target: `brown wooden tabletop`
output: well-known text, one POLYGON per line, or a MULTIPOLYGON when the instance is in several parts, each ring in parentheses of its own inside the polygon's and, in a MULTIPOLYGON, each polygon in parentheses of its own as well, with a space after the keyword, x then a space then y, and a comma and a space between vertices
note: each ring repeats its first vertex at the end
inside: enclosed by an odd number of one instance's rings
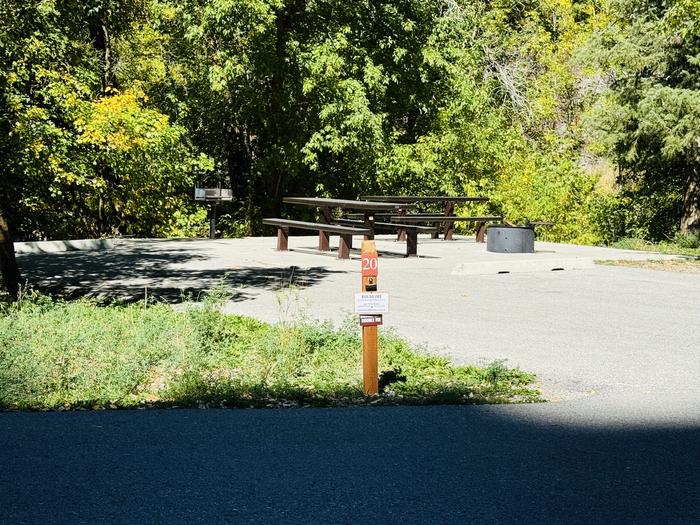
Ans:
POLYGON ((369 212, 374 211, 380 211, 395 210, 406 207, 406 204, 394 202, 383 202, 360 200, 355 200, 337 199, 313 197, 286 197, 282 199, 284 203, 329 208, 333 208, 352 209, 369 212))
POLYGON ((436 215, 395 215, 389 216, 389 219, 394 222, 418 223, 423 222, 452 222, 456 221, 479 222, 498 220, 502 220, 500 216, 449 216, 434 214, 436 215))
POLYGON ((447 202, 488 202, 490 198, 484 197, 454 196, 419 196, 371 195, 369 196, 362 196, 361 198, 367 201, 377 201, 403 203, 412 203, 447 202))

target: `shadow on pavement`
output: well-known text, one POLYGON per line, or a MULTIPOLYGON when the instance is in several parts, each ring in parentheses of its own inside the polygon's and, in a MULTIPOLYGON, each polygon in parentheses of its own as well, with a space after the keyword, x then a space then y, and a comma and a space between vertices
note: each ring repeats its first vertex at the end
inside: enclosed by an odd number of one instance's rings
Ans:
POLYGON ((584 428, 522 418, 552 410, 553 406, 457 406, 266 410, 173 410, 0 414, 0 523, 372 523, 575 524, 700 524, 700 498, 698 486, 700 428, 584 428))
POLYGON ((177 303, 188 297, 197 298, 223 283, 233 294, 232 301, 242 301, 251 297, 250 289, 280 289, 293 285, 301 287, 313 286, 329 275, 342 272, 319 266, 306 268, 290 267, 259 267, 197 268, 197 262, 201 265, 210 260, 211 256, 195 249, 187 242, 157 246, 147 243, 123 245, 107 251, 22 254, 17 256, 19 266, 30 286, 43 292, 71 297, 85 296, 119 300, 128 302, 144 299, 146 287, 150 297, 172 303, 177 303))

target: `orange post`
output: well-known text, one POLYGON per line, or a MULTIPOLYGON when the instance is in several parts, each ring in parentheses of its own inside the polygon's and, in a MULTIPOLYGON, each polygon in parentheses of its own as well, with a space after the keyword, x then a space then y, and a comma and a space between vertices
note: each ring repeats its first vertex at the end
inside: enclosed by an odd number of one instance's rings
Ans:
POLYGON ((374 395, 378 394, 378 326, 365 326, 362 328, 363 332, 363 379, 364 391, 366 395, 374 395))
MULTIPOLYGON (((365 395, 374 395, 378 394, 378 326, 362 326, 363 353, 363 387, 365 395)), ((378 256, 374 240, 364 240, 362 243, 361 253, 362 269, 362 291, 377 291, 378 265, 378 256)))

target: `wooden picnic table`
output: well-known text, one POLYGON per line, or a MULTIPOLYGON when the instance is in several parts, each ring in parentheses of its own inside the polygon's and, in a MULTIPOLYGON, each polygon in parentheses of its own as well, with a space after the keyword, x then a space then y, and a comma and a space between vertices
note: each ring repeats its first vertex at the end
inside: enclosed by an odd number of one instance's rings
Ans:
MULTIPOLYGON (((490 198, 479 196, 422 196, 400 195, 389 195, 385 196, 373 195, 368 196, 362 196, 365 200, 372 201, 377 200, 387 202, 394 202, 406 205, 422 203, 444 203, 444 210, 443 214, 447 219, 443 221, 444 227, 444 240, 450 240, 453 238, 454 228, 454 220, 449 220, 449 217, 454 216, 455 206, 458 203, 473 202, 488 202, 490 198)), ((398 237, 401 241, 405 236, 405 232, 399 231, 398 237)), ((407 210, 404 208, 398 212, 402 216, 407 215, 407 210)), ((438 232, 433 233, 433 238, 438 238, 438 232)))
MULTIPOLYGON (((282 202, 289 204, 296 204, 319 208, 320 222, 327 224, 331 224, 334 219, 332 213, 332 209, 340 209, 360 211, 364 213, 364 226, 369 230, 369 234, 365 234, 365 239, 373 239, 375 230, 375 213, 380 212, 394 211, 397 212, 408 207, 412 207, 415 205, 408 203, 389 202, 383 201, 354 200, 310 197, 285 197, 282 202)), ((319 231, 319 250, 328 252, 330 244, 330 232, 326 231, 319 231)))

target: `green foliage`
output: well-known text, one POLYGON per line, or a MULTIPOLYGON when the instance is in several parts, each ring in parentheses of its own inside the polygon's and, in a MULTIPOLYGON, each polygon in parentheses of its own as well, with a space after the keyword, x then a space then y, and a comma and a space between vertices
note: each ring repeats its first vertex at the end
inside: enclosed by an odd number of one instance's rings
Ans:
MULTIPOLYGON (((361 388, 361 342, 355 323, 338 330, 327 324, 270 325, 247 318, 222 314, 215 308, 221 297, 215 296, 180 313, 160 304, 101 307, 87 301, 54 302, 44 297, 25 297, 16 304, 2 307, 0 322, 0 408, 49 409, 64 407, 131 407, 145 404, 166 405, 284 406, 289 404, 330 405, 367 403, 361 388)), ((379 401, 388 403, 483 402, 537 401, 537 392, 530 387, 534 376, 496 363, 488 368, 454 366, 448 358, 418 353, 393 334, 382 337, 380 369, 400 368, 408 378, 407 383, 395 383, 379 401)))
POLYGON ((675 237, 669 240, 653 243, 641 238, 622 238, 613 243, 613 247, 623 249, 657 252, 659 253, 681 255, 700 256, 700 236, 693 234, 686 234, 678 233, 675 237))
POLYGON ((478 3, 459 4, 444 12, 434 30, 426 56, 443 71, 444 80, 440 85, 445 101, 436 114, 430 129, 412 143, 395 145, 381 166, 378 179, 385 192, 469 194, 484 194, 492 198, 491 211, 503 214, 509 221, 552 220, 556 225, 542 233, 547 239, 599 243, 603 238, 594 228, 593 203, 598 197, 595 177, 585 172, 578 161, 582 139, 580 115, 592 97, 577 86, 584 74, 574 59, 574 51, 601 22, 601 17, 589 3, 541 2, 518 6, 507 2, 478 3))
MULTIPOLYGON (((621 15, 597 35, 595 52, 601 68, 607 72, 612 87, 600 100, 592 117, 593 127, 602 146, 614 156, 623 170, 623 181, 627 193, 633 198, 641 197, 656 200, 675 201, 674 219, 685 229, 700 229, 700 87, 700 33, 698 29, 697 16, 700 4, 695 0, 673 1, 661 4, 644 0, 627 0, 614 3, 613 8, 621 15)), ((663 204, 658 210, 659 216, 651 216, 645 226, 651 230, 660 219, 664 223, 669 206, 663 204)), ((658 239, 660 232, 649 231, 650 237, 658 239)))
POLYGON ((228 236, 261 233, 260 216, 286 214, 280 200, 287 194, 303 194, 353 198, 365 193, 484 194, 493 202, 478 211, 502 213, 511 221, 543 219, 555 222, 546 239, 586 243, 611 242, 623 234, 658 240, 673 235, 682 216, 685 227, 692 227, 700 195, 700 95, 700 36, 697 0, 674 0, 665 4, 644 0, 542 0, 513 3, 502 0, 387 0, 351 2, 336 0, 92 0, 85 2, 48 0, 0 1, 0 196, 20 239, 128 234, 155 236, 206 234, 203 210, 192 203, 193 182, 221 182, 234 190, 235 202, 222 214, 220 226, 228 236), (603 189, 589 162, 595 156, 611 156, 620 168, 620 181, 603 189))
POLYGON ((113 207, 118 219, 127 223, 116 227, 120 233, 147 235, 162 235, 171 229, 174 214, 187 207, 188 201, 185 197, 194 183, 193 177, 196 161, 182 147, 184 129, 170 124, 166 116, 145 106, 146 98, 139 93, 125 92, 104 97, 86 105, 74 124, 78 133, 78 144, 87 150, 82 156, 102 169, 86 183, 84 179, 73 181, 82 195, 83 202, 94 209, 100 207, 100 199, 113 207))
POLYGON ((139 2, 88 3, 79 7, 64 3, 31 1, 19 3, 2 2, 2 19, 7 21, 0 30, 0 125, 5 132, 0 135, 0 147, 4 157, 2 183, 19 237, 52 237, 71 238, 82 235, 95 236, 118 233, 161 235, 171 231, 173 212, 187 206, 193 171, 206 163, 206 159, 195 158, 187 144, 184 128, 171 124, 168 117, 153 107, 138 86, 127 88, 104 84, 107 74, 104 53, 91 33, 95 17, 108 26, 109 39, 129 38, 131 23, 142 19, 144 6, 139 2))
POLYGON ((148 380, 147 373, 168 354, 179 355, 186 350, 187 338, 172 337, 181 332, 177 318, 165 314, 167 307, 139 308, 100 308, 84 303, 54 305, 45 300, 38 302, 24 301, 14 308, 1 320, 0 341, 0 405, 6 408, 14 404, 24 408, 58 407, 64 405, 89 406, 94 403, 106 405, 111 403, 123 405, 133 404, 138 397, 139 385, 148 380))
POLYGON ((238 2, 215 0, 203 3, 186 1, 181 8, 184 24, 171 30, 181 45, 178 56, 186 89, 197 96, 189 98, 181 120, 194 134, 197 145, 217 160, 218 173, 227 179, 242 204, 237 215, 255 227, 259 215, 277 211, 285 194, 321 194, 352 198, 376 186, 375 180, 379 162, 391 144, 401 140, 414 140, 430 121, 430 113, 438 102, 432 77, 439 81, 439 75, 422 56, 434 21, 440 16, 440 2, 408 0, 400 2, 379 1, 370 3, 274 1, 238 2), (202 130, 202 121, 210 124, 202 130))
POLYGON ((631 237, 655 241, 659 241, 670 238, 678 228, 677 224, 682 202, 678 192, 672 189, 653 191, 636 192, 626 191, 616 195, 596 195, 592 207, 592 218, 594 231, 598 232, 602 241, 608 244, 622 237, 631 237))
POLYGON ((540 238, 548 240, 564 240, 572 242, 593 244, 600 241, 592 222, 593 201, 597 197, 594 178, 586 174, 567 157, 547 153, 540 155, 514 156, 514 165, 503 171, 499 179, 499 184, 494 201, 499 207, 503 216, 516 223, 523 223, 527 219, 532 221, 545 220, 553 222, 553 227, 542 229, 538 234, 540 238))
POLYGON ((679 232, 672 238, 672 243, 681 248, 687 250, 696 250, 700 251, 700 234, 686 234, 679 232))
POLYGON ((166 232, 167 236, 176 237, 206 237, 209 233, 209 222, 207 216, 207 209, 204 207, 200 207, 188 213, 189 209, 185 206, 184 210, 178 210, 174 211, 169 231, 166 232))

